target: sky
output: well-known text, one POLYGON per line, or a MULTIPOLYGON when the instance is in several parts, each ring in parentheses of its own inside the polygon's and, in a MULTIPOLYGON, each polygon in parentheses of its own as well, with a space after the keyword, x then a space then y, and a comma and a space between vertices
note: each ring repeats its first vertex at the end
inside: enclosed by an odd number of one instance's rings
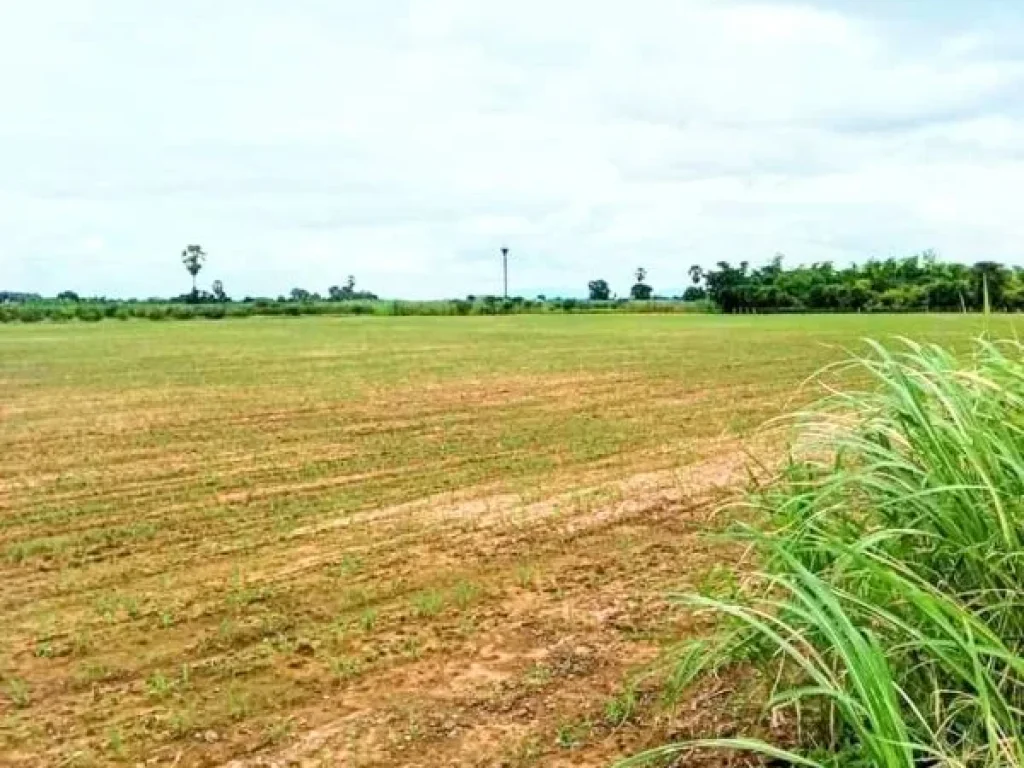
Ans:
POLYGON ((183 293, 191 287, 179 255, 185 244, 200 243, 210 255, 199 284, 222 280, 229 295, 277 295, 297 286, 320 292, 354 274, 358 287, 389 297, 428 298, 501 292, 500 247, 509 246, 511 294, 582 295, 589 279, 606 279, 617 293, 627 294, 635 267, 644 265, 658 294, 682 292, 689 265, 744 260, 762 264, 781 251, 789 264, 909 255, 931 247, 947 260, 1024 262, 1024 4, 1016 0, 408 0, 33 0, 0 2, 0 289, 142 297, 183 293))

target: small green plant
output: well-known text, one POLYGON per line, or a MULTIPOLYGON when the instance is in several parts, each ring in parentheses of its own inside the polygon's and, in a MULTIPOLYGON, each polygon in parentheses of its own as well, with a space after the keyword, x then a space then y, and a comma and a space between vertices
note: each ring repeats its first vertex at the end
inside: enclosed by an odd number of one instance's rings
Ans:
POLYGON ((716 564, 702 576, 697 585, 697 593, 704 597, 715 599, 736 600, 740 594, 739 582, 735 572, 732 568, 721 564, 716 564))
POLYGON ((422 618, 428 618, 438 615, 444 607, 444 595, 440 592, 436 590, 427 590, 414 594, 411 598, 412 607, 414 616, 422 618))
POLYGON ((548 684, 552 680, 553 676, 552 669, 548 666, 539 662, 532 665, 527 672, 525 678, 527 685, 534 687, 542 687, 548 684))
POLYGON ((39 658, 53 658, 55 654, 53 643, 48 640, 37 642, 35 650, 35 656, 39 658))
POLYGON ((94 608, 97 614, 101 616, 107 623, 112 622, 119 608, 120 601, 117 595, 113 594, 103 594, 96 598, 94 602, 94 608))
POLYGON ((77 667, 76 672, 76 678, 87 683, 94 683, 106 679, 111 673, 111 669, 104 664, 97 662, 85 662, 77 667))
POLYGON ((521 589, 530 589, 535 587, 538 575, 536 567, 529 563, 524 563, 517 566, 515 574, 516 582, 521 589))
POLYGON ((173 682, 160 672, 154 672, 146 681, 146 687, 147 693, 151 698, 158 699, 163 699, 167 697, 172 693, 174 686, 173 682))
POLYGON ((91 652, 93 645, 92 637, 89 631, 84 629, 75 633, 74 637, 72 641, 71 650, 72 654, 76 656, 84 656, 91 652))
POLYGON ((515 766, 531 766, 536 764, 543 755, 544 750, 540 740, 536 735, 530 735, 523 738, 507 750, 508 762, 515 766))
POLYGON ((176 739, 180 739, 184 738, 193 732, 196 728, 197 718, 195 710, 191 706, 174 711, 170 716, 168 722, 172 734, 176 739))
POLYGON ((25 681, 19 678, 11 678, 3 685, 2 690, 11 701, 16 708, 25 708, 29 706, 31 700, 29 686, 25 681))
POLYGON ((261 748, 278 744, 285 740, 292 733, 294 726, 294 722, 290 719, 285 719, 267 726, 263 731, 260 737, 259 743, 261 748))
POLYGON ((368 606, 374 599, 375 594, 373 589, 361 586, 354 587, 346 592, 343 603, 346 608, 362 608, 368 606))
POLYGON ((612 697, 605 703, 604 710, 605 718, 610 726, 619 727, 629 722, 636 714, 638 702, 636 688, 627 684, 620 693, 612 697))
POLYGON ((336 679, 342 681, 351 679, 358 676, 363 670, 363 664, 360 659, 348 657, 338 657, 329 659, 328 663, 332 674, 336 679))
POLYGON ((237 612, 249 605, 264 601, 270 597, 270 588, 250 586, 239 568, 235 566, 230 579, 228 593, 226 600, 230 609, 237 612))
POLYGON ((248 692, 244 691, 233 682, 229 687, 227 696, 228 700, 228 711, 231 718, 236 721, 245 719, 251 713, 251 698, 248 692))
POLYGON ((704 640, 694 640, 674 648, 666 655, 668 662, 664 667, 663 704, 670 709, 678 705, 683 698, 686 691, 699 676, 711 670, 716 663, 720 663, 724 655, 717 646, 704 640))
POLYGON ((346 553, 335 567, 334 572, 337 577, 342 578, 346 578, 358 573, 363 569, 364 565, 362 558, 356 555, 346 553))
POLYGON ((122 604, 127 615, 133 620, 138 618, 141 614, 141 610, 139 602, 137 598, 133 596, 124 597, 122 604))
POLYGON ((124 746, 124 740, 120 728, 113 727, 108 730, 107 739, 107 751, 117 759, 122 759, 125 757, 124 746))
POLYGON ((359 620, 359 625, 364 632, 369 633, 373 631, 378 621, 378 614, 376 610, 372 608, 365 608, 361 614, 359 620))
POLYGON ((578 723, 567 722, 561 723, 558 727, 556 734, 556 744, 561 748, 567 750, 577 749, 583 746, 589 738, 593 729, 593 725, 588 721, 576 722, 578 723))
POLYGON ((459 610, 464 610, 479 597, 481 590, 480 586, 473 582, 463 580, 458 582, 452 590, 453 601, 459 610))

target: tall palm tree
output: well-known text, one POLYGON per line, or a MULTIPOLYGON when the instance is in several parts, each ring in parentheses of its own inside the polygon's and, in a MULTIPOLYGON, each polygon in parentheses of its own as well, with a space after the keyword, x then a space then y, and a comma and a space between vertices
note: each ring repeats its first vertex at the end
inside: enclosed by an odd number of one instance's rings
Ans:
POLYGON ((207 256, 200 245, 189 245, 182 251, 181 258, 186 269, 192 277, 193 285, 192 294, 197 295, 198 294, 196 278, 206 260, 207 256))

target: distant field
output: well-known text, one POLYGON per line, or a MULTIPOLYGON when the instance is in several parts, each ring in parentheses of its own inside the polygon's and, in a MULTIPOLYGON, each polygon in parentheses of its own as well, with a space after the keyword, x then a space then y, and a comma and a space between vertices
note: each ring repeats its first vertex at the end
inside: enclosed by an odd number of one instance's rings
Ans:
MULTIPOLYGON (((699 538, 720 488, 738 482, 754 427, 811 395, 796 388, 809 375, 867 337, 902 335, 960 345, 986 325, 978 316, 556 316, 254 319, 231 321, 0 326, 0 765, 101 765, 121 761, 159 765, 602 765, 678 730, 677 718, 698 729, 707 710, 664 714, 642 704, 626 718, 610 717, 607 706, 627 673, 671 641, 701 629, 665 620, 664 588, 696 584, 723 555, 699 538)), ((1015 320, 997 316, 991 329, 1010 335, 1015 320)))

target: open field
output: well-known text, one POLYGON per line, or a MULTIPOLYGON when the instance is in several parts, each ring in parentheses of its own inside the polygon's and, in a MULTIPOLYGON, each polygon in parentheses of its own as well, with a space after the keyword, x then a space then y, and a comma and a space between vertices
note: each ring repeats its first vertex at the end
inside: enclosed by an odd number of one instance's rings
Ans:
MULTIPOLYGON (((672 735, 715 726, 714 690, 668 714, 615 697, 625 676, 670 643, 702 630, 669 616, 660 597, 666 587, 695 586, 730 555, 702 540, 714 501, 740 480, 755 427, 811 394, 796 392, 801 381, 863 338, 905 335, 962 345, 986 324, 977 316, 720 317, 703 315, 256 319, 225 323, 0 326, 0 765, 100 765, 120 761, 158 765, 601 765, 672 735)), ((1014 319, 997 316, 992 330, 1011 336, 1014 319)))

